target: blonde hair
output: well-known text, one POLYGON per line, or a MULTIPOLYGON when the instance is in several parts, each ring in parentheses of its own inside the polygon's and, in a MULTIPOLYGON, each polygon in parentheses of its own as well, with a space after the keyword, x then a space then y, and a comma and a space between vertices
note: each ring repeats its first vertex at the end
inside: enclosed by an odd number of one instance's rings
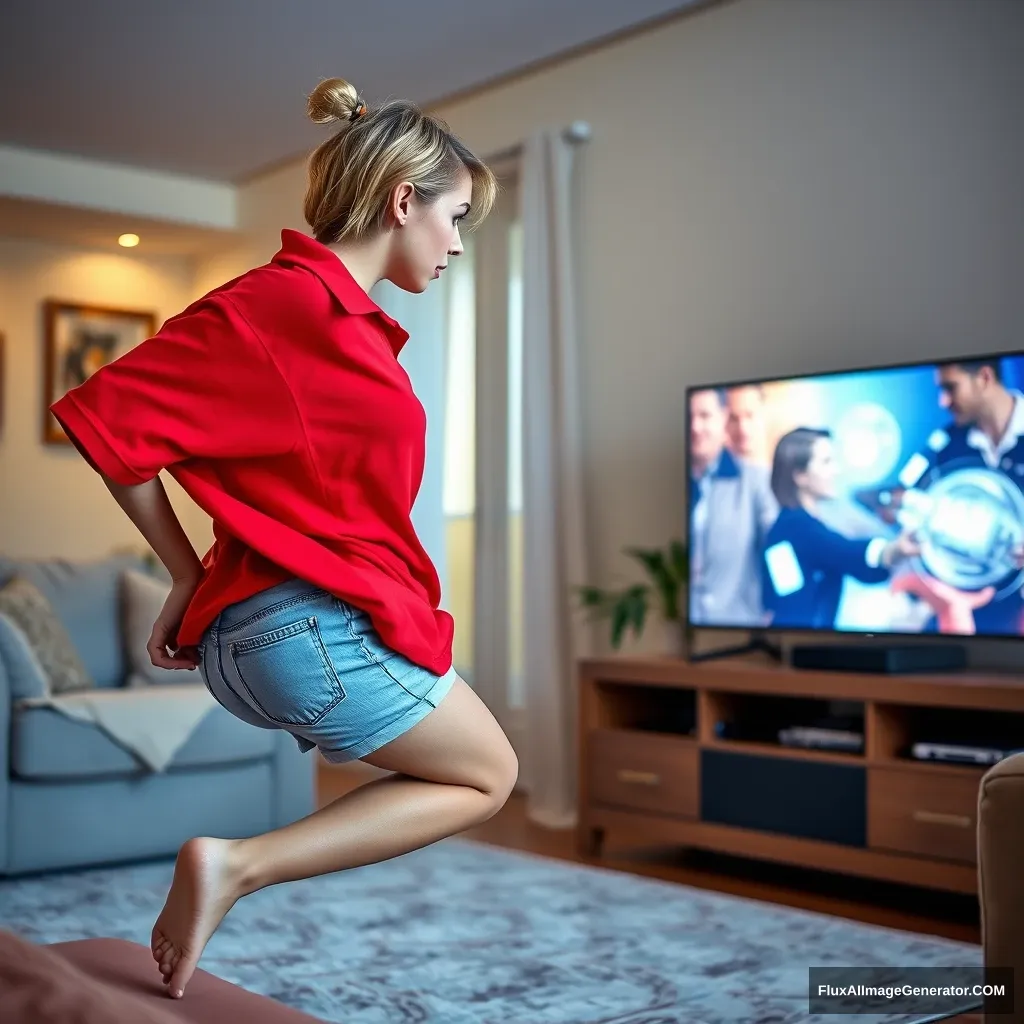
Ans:
POLYGON ((370 111, 352 84, 338 77, 322 81, 308 98, 307 113, 318 124, 340 123, 340 127, 310 155, 308 185, 304 201, 304 215, 316 239, 324 244, 362 238, 385 228, 391 191, 402 182, 411 182, 420 201, 428 205, 456 187, 463 168, 470 173, 473 188, 470 227, 479 224, 491 210, 499 188, 494 173, 459 140, 442 120, 426 114, 407 101, 392 101, 370 111))

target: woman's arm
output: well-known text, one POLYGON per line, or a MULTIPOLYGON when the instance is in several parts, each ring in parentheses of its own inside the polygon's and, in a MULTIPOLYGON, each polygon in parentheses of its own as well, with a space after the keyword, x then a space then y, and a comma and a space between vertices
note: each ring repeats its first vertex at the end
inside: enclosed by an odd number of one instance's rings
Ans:
POLYGON ((115 499, 141 533, 166 568, 174 582, 190 582, 196 585, 202 574, 202 563, 180 524, 169 501, 161 480, 158 476, 144 483, 136 485, 121 485, 104 475, 103 481, 115 499))
POLYGON ((159 476, 137 485, 122 485, 103 474, 104 483, 115 499, 141 533, 168 571, 173 581, 171 591, 154 627, 147 649, 153 664, 159 667, 174 669, 196 667, 197 659, 194 650, 173 650, 178 629, 203 573, 202 563, 175 514, 159 476))

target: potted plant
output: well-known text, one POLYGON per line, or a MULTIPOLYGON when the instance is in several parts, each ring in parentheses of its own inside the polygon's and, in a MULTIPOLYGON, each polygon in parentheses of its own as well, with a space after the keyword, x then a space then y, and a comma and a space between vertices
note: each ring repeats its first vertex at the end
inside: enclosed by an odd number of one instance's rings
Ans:
POLYGON ((647 573, 648 581, 634 584, 618 590, 609 590, 590 585, 578 587, 577 592, 581 608, 589 612, 594 619, 609 619, 611 632, 610 638, 613 648, 618 649, 630 629, 638 639, 643 633, 652 612, 657 611, 664 626, 666 653, 677 656, 684 656, 689 633, 685 628, 684 590, 689 571, 688 553, 682 541, 672 540, 665 550, 631 547, 624 549, 624 553, 639 562, 647 573))

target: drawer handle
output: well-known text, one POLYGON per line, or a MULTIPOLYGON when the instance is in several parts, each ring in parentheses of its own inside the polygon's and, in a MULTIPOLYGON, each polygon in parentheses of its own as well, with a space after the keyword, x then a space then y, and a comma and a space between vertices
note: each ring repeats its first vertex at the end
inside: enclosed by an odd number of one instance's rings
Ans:
POLYGON ((914 821, 924 823, 946 825, 961 828, 970 828, 973 820, 969 816, 934 812, 923 810, 916 810, 911 814, 914 821))
POLYGON ((625 783, 631 783, 654 786, 659 784, 661 778, 657 773, 640 771, 628 769, 622 769, 617 772, 618 780, 625 783))

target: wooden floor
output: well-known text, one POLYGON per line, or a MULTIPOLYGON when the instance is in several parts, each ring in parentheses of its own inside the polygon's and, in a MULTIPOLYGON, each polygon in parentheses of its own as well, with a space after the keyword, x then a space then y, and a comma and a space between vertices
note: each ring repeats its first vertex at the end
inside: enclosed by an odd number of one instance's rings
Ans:
MULTIPOLYGON (((573 862, 595 864, 611 869, 842 917, 847 919, 919 933, 975 943, 981 942, 977 899, 973 897, 915 890, 888 884, 849 878, 693 851, 673 849, 617 849, 611 845, 600 859, 579 855, 573 830, 552 831, 528 821, 525 798, 516 793, 496 816, 483 825, 463 833, 465 837, 507 848, 517 849, 573 862)), ((324 764, 320 768, 319 797, 323 805, 382 773, 361 764, 333 768, 324 764)), ((982 1019, 973 1015, 954 1019, 964 1024, 982 1019)))

